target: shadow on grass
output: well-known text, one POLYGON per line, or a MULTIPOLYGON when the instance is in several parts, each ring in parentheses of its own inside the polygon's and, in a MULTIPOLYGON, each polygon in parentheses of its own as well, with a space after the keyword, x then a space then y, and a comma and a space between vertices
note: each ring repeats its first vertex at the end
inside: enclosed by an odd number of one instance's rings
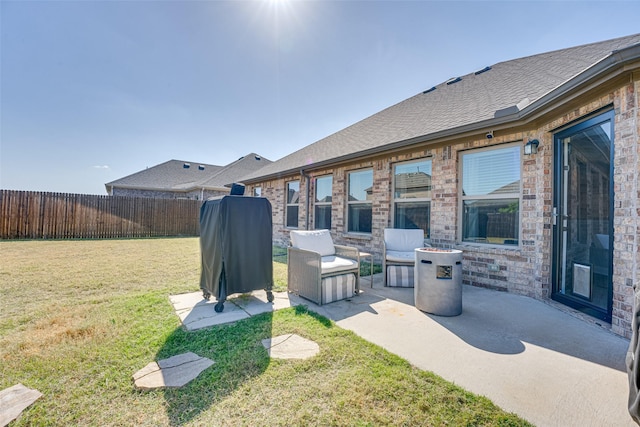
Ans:
POLYGON ((314 319, 327 328, 333 327, 332 321, 326 317, 316 313, 308 310, 307 306, 303 305, 298 305, 293 308, 297 316, 304 315, 308 316, 314 319))
POLYGON ((272 251, 272 260, 275 262, 287 265, 288 254, 287 253, 287 247, 273 246, 272 251))
MULTIPOLYGON (((270 360, 267 350, 262 346, 261 340, 273 337, 273 312, 267 312, 229 324, 221 325, 190 332, 180 328, 176 329, 166 341, 162 349, 157 353, 156 361, 190 351, 202 357, 206 357, 214 361, 213 365, 204 371, 195 379, 182 388, 168 388, 163 390, 168 418, 172 426, 179 426, 189 422, 195 418, 202 412, 221 402, 245 382, 261 375, 269 366, 270 360)), ((330 320, 308 310, 304 307, 299 306, 286 310, 294 310, 296 316, 309 316, 328 329, 333 326, 330 320)))
POLYGON ((195 379, 181 388, 168 388, 164 390, 167 414, 171 425, 178 426, 188 422, 235 390, 242 382, 259 375, 268 367, 270 359, 266 350, 261 344, 261 339, 270 338, 273 312, 263 314, 230 324, 216 326, 189 332, 182 328, 177 328, 166 341, 163 347, 156 356, 156 361, 182 353, 191 352, 214 361, 213 365, 204 371, 195 379))

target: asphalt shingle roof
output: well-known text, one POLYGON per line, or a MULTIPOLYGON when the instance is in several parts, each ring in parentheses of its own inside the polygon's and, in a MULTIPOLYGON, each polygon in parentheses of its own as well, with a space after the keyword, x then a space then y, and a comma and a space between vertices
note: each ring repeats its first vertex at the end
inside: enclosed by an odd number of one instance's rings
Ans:
POLYGON ((271 161, 254 153, 251 153, 225 166, 214 165, 178 160, 171 160, 105 184, 108 187, 148 189, 167 191, 186 191, 196 188, 210 189, 221 188, 238 181, 244 176, 255 171, 263 166, 271 163, 271 161))
POLYGON ((108 183, 105 186, 133 188, 156 189, 167 190, 184 190, 192 187, 201 182, 210 178, 221 171, 224 167, 220 166, 179 160, 174 159, 146 169, 108 183), (188 169, 184 165, 189 165, 188 169))
POLYGON ((474 72, 461 76, 459 81, 451 84, 441 83, 433 90, 418 94, 297 151, 245 177, 245 181, 257 180, 262 177, 275 176, 317 164, 355 155, 363 151, 375 149, 418 138, 426 138, 431 135, 494 119, 511 112, 517 112, 590 68, 617 50, 640 44, 640 34, 615 39, 529 56, 492 65, 489 70, 479 73, 474 72))
POLYGON ((201 186, 205 188, 219 188, 237 182, 241 182, 242 177, 255 172, 263 167, 272 163, 272 161, 254 153, 251 153, 224 167, 221 171, 202 183, 201 186))

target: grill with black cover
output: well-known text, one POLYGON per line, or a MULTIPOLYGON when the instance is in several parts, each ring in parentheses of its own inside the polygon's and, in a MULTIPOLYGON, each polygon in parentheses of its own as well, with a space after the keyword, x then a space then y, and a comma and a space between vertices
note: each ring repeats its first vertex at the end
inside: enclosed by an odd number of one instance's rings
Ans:
POLYGON ((266 290, 269 302, 273 301, 272 287, 273 283, 272 242, 272 210, 270 202, 266 198, 235 196, 222 196, 224 197, 207 200, 200 209, 200 243, 202 264, 200 286, 203 292, 203 297, 208 300, 212 295, 217 298, 216 312, 222 312, 228 294, 245 293, 261 289, 266 290))

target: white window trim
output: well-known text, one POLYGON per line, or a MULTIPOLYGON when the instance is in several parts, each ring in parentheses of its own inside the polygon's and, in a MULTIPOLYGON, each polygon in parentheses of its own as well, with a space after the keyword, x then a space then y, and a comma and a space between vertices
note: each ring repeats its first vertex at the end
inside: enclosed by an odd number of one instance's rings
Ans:
POLYGON ((456 240, 459 245, 469 245, 508 250, 518 250, 522 248, 522 210, 523 198, 522 196, 524 151, 522 141, 518 141, 511 143, 501 144, 485 147, 470 149, 458 152, 458 210, 457 233, 456 240), (463 155, 476 152, 496 150, 513 147, 520 146, 520 163, 519 168, 520 176, 518 193, 512 193, 492 195, 463 196, 463 163, 462 159, 463 155), (464 241, 463 238, 464 201, 469 200, 495 200, 498 199, 518 199, 519 206, 518 221, 518 245, 513 245, 464 241))
MULTIPOLYGON (((431 169, 432 173, 431 176, 433 176, 433 161, 431 156, 427 158, 423 158, 402 162, 394 163, 392 168, 393 172, 392 193, 391 219, 391 223, 395 227, 396 204, 408 203, 417 202, 432 202, 432 197, 424 198, 396 198, 395 194, 396 186, 395 188, 396 172, 396 167, 399 165, 405 165, 413 163, 418 163, 427 161, 431 161, 431 169)), ((429 222, 431 222, 431 213, 429 216, 429 222)), ((425 236, 425 238, 429 238, 431 236, 425 236)), ((429 230, 431 225, 429 224, 429 230)), ((433 184, 432 187, 433 190, 433 184)))
POLYGON ((298 197, 298 203, 289 203, 288 197, 289 193, 289 184, 298 182, 298 193, 300 196, 300 180, 292 180, 285 183, 285 205, 284 220, 284 224, 285 228, 292 229, 299 229, 299 210, 300 202, 299 204, 300 197, 298 197), (291 226, 287 224, 288 215, 288 211, 289 207, 298 207, 298 217, 295 226, 291 226))
MULTIPOLYGON (((316 213, 315 206, 333 206, 333 174, 328 174, 316 177, 315 176, 314 195, 313 218, 313 223, 314 229, 317 229, 316 217, 316 213), (326 178, 331 177, 331 192, 332 202, 316 202, 317 194, 317 180, 319 179, 326 178)), ((332 225, 333 227, 333 221, 331 221, 332 225)))
POLYGON ((370 232, 350 231, 349 228, 349 205, 358 205, 367 204, 369 205, 373 216, 373 200, 355 201, 350 201, 349 199, 351 176, 351 174, 360 172, 371 171, 372 175, 372 189, 374 184, 373 168, 364 168, 362 169, 352 170, 347 172, 347 186, 345 194, 346 200, 347 209, 345 209, 345 215, 346 219, 345 223, 346 233, 349 234, 358 235, 371 236, 373 231, 373 223, 372 225, 372 229, 370 232))

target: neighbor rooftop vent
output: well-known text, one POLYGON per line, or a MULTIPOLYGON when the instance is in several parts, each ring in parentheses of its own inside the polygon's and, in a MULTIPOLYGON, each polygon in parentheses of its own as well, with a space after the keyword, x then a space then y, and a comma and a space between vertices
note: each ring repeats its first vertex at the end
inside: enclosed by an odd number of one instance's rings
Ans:
POLYGON ((186 169, 190 168, 190 163, 184 163, 183 166, 184 169, 186 169))
POLYGON ((421 93, 426 94, 428 93, 436 90, 436 89, 435 85, 434 87, 430 87, 432 88, 426 90, 421 93))
POLYGON ((203 165, 199 165, 198 168, 200 170, 204 170, 205 168, 205 166, 203 165))
POLYGON ((446 81, 446 84, 449 85, 456 83, 462 80, 461 77, 455 77, 446 81))
POLYGON ((255 156, 255 160, 256 160, 260 161, 261 159, 261 157, 257 155, 255 156))
POLYGON ((484 73, 490 70, 491 70, 491 68, 490 66, 486 66, 486 67, 482 69, 475 72, 474 74, 477 75, 484 73))

